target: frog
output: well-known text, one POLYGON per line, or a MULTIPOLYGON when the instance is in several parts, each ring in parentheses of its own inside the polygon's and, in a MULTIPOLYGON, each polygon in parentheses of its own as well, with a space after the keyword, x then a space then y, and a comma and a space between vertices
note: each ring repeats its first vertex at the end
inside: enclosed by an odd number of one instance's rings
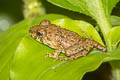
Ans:
MULTIPOLYGON (((78 33, 72 31, 65 28, 63 28, 58 25, 53 24, 48 20, 43 20, 40 22, 41 23, 30 28, 29 33, 31 36, 32 37, 39 42, 50 47, 51 48, 55 49, 53 53, 48 53, 47 51, 47 56, 53 58, 57 60, 73 60, 83 56, 86 56, 91 50, 92 49, 97 49, 101 51, 105 51, 107 50, 105 46, 102 45, 96 41, 92 38, 80 36, 78 33), (60 56, 61 53, 64 53, 66 57, 60 56)), ((85 34, 84 32, 83 34, 85 34)))

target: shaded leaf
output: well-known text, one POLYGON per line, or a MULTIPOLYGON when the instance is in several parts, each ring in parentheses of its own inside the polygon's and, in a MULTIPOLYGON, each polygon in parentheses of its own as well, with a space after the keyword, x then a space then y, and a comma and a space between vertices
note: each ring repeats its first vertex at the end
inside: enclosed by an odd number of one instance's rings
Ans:
POLYGON ((111 22, 112 26, 120 26, 120 17, 116 16, 111 16, 111 22))

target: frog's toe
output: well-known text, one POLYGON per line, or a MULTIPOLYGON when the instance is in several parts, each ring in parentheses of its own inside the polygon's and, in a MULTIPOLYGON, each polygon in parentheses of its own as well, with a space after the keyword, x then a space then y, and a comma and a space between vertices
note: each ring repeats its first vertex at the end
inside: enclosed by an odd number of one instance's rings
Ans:
POLYGON ((58 57, 53 54, 49 53, 45 54, 49 57, 57 59, 56 58, 58 57))
POLYGON ((49 54, 47 51, 46 56, 49 57, 50 52, 49 54))
POLYGON ((55 59, 60 60, 66 61, 68 59, 66 57, 60 56, 59 57, 55 59))
POLYGON ((50 57, 54 55, 50 53, 48 53, 47 52, 46 56, 50 57))

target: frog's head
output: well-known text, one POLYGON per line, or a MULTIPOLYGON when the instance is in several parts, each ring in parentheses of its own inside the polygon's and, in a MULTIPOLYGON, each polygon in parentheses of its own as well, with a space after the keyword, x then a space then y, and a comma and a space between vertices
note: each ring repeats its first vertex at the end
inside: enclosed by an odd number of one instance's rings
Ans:
POLYGON ((42 39, 46 36, 46 28, 51 24, 50 21, 46 20, 44 20, 40 22, 40 25, 33 26, 29 31, 29 33, 33 38, 42 43, 42 39))

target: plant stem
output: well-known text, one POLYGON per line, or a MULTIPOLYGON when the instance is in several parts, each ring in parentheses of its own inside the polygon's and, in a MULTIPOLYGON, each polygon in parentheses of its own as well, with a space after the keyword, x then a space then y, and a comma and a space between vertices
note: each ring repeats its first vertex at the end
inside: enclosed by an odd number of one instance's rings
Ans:
POLYGON ((115 69, 113 70, 112 71, 113 77, 114 79, 112 80, 120 80, 120 69, 115 69))
POLYGON ((105 42, 107 46, 107 50, 110 51, 112 50, 111 42, 109 38, 108 39, 108 34, 110 30, 112 27, 110 23, 110 19, 106 18, 107 17, 103 15, 103 16, 100 17, 102 18, 97 19, 97 21, 102 32, 105 40, 105 42))
POLYGON ((120 64, 119 66, 120 62, 120 61, 111 61, 110 63, 112 67, 112 68, 113 79, 111 80, 120 80, 120 64))

